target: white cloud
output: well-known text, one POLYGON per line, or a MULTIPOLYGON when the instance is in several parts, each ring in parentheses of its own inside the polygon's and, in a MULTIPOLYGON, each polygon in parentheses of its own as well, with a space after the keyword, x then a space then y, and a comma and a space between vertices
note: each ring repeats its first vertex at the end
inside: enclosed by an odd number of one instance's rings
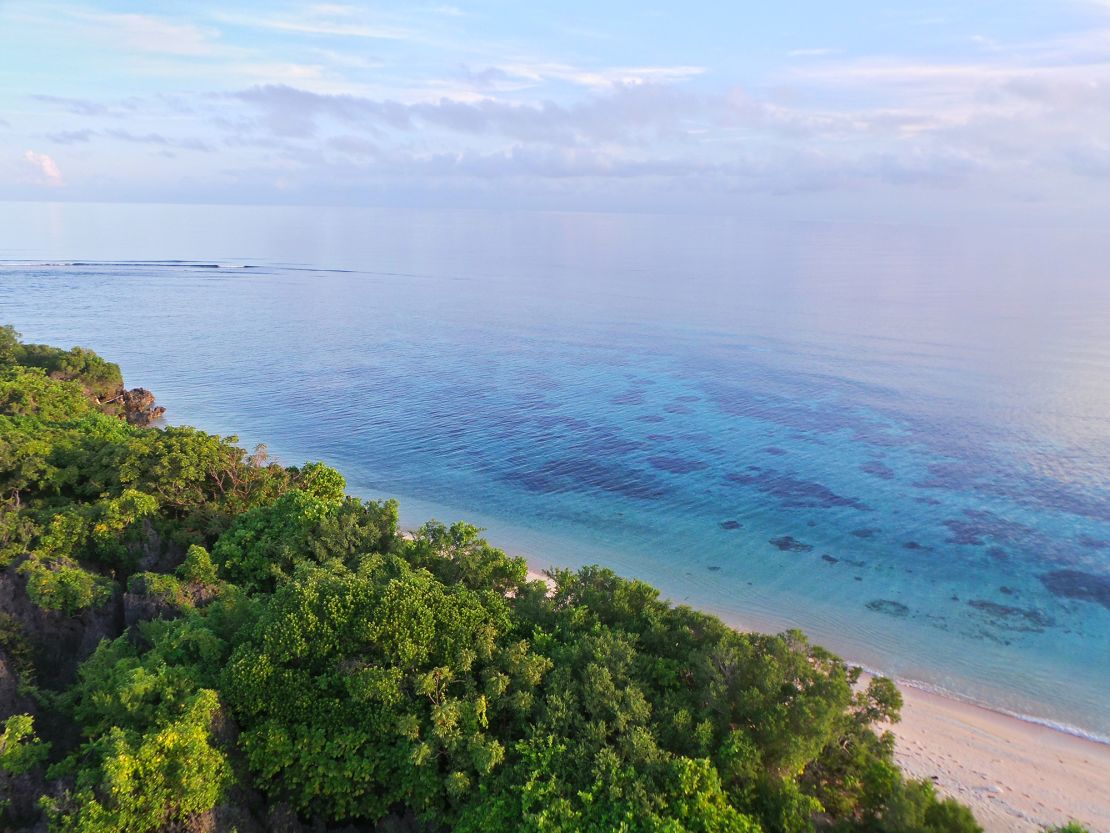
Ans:
POLYGON ((355 10, 348 7, 330 6, 309 7, 303 15, 291 17, 259 17, 219 13, 215 16, 217 20, 226 24, 248 28, 257 28, 294 34, 318 35, 354 38, 389 40, 411 40, 414 33, 405 27, 367 22, 353 19, 355 10))
POLYGON ((680 82, 707 72, 706 67, 690 65, 664 66, 616 67, 592 69, 554 62, 539 62, 529 63, 522 62, 502 64, 492 68, 510 76, 535 82, 556 80, 590 88, 606 88, 618 85, 634 85, 652 83, 669 83, 680 82))
POLYGON ((179 23, 151 15, 132 13, 106 13, 81 11, 73 12, 73 16, 84 22, 86 28, 95 27, 103 35, 112 36, 137 51, 184 56, 213 55, 217 50, 218 31, 189 24, 179 23))
POLYGON ((181 24, 188 18, 86 11, 45 0, 18 18, 57 41, 88 37, 94 58, 120 77, 143 80, 142 86, 104 85, 102 96, 73 97, 91 88, 60 75, 20 86, 17 94, 40 122, 9 145, 9 155, 40 185, 63 181, 54 161, 23 146, 73 147, 65 157, 67 196, 96 176, 124 181, 155 173, 166 183, 219 177, 221 171, 279 171, 287 190, 335 188, 392 178, 418 189, 466 179, 467 187, 565 187, 650 188, 665 180, 697 190, 834 191, 850 194, 870 187, 913 188, 918 195, 959 186, 1007 199, 1021 188, 1050 198, 1071 192, 1098 195, 1110 172, 1110 26, 1090 14, 1097 25, 1041 41, 1007 42, 968 33, 939 52, 919 50, 867 55, 829 48, 820 35, 777 47, 777 69, 735 69, 728 79, 705 52, 675 49, 638 64, 577 37, 574 54, 543 51, 559 41, 495 40, 478 14, 464 18, 430 0, 393 12, 340 2, 273 6, 255 19, 233 5, 181 24), (210 154, 167 166, 154 155, 184 150, 210 154))
POLYGON ((56 162, 48 155, 39 153, 28 149, 23 155, 24 163, 32 172, 37 182, 48 186, 60 186, 63 182, 62 173, 56 162))

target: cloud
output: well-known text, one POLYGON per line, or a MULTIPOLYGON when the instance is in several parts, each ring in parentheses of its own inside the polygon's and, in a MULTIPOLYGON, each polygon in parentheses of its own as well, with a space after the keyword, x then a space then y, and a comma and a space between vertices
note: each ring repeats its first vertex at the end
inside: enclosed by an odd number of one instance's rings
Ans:
POLYGON ((63 131, 46 134, 46 138, 55 143, 65 145, 89 142, 92 137, 96 135, 96 131, 89 129, 81 129, 77 130, 63 131))
POLYGON ((341 135, 329 139, 327 144, 330 148, 350 156, 358 158, 368 158, 379 159, 383 158, 384 154, 380 146, 376 143, 359 136, 341 135))
POLYGON ((31 94, 30 98, 35 101, 54 106, 72 114, 84 116, 100 116, 116 118, 121 118, 131 115, 140 108, 150 106, 150 101, 145 101, 135 98, 131 98, 107 103, 90 99, 41 94, 31 94))
POLYGON ((29 30, 46 33, 62 42, 77 38, 82 43, 94 41, 117 50, 154 53, 160 56, 182 56, 187 57, 210 56, 220 51, 220 31, 215 29, 134 12, 112 12, 75 8, 62 3, 39 2, 19 4, 13 3, 11 11, 7 14, 8 20, 21 24, 29 30))
MULTIPOLYGON (((179 18, 75 11, 75 6, 48 6, 58 19, 50 39, 78 38, 79 23, 90 25, 95 60, 103 62, 103 97, 84 97, 61 68, 29 91, 56 94, 30 96, 39 126, 8 151, 12 159, 39 140, 78 148, 64 159, 68 197, 94 177, 152 189, 235 181, 235 193, 254 199, 280 179, 284 194, 373 193, 382 181, 397 189, 535 193, 654 193, 665 201, 675 189, 691 194, 836 192, 860 203, 875 188, 902 189, 917 196, 978 189, 1003 202, 1012 195, 1041 194, 1048 200, 1074 191, 1077 203, 1104 205, 1110 154, 1110 30, 1101 21, 1063 36, 1022 43, 963 35, 945 41, 944 51, 919 48, 876 55, 829 49, 820 38, 775 46, 763 58, 743 61, 744 85, 731 61, 704 66, 717 52, 674 45, 639 64, 624 51, 575 38, 575 49, 598 49, 594 60, 543 51, 566 40, 497 42, 482 15, 460 16, 430 0, 392 12, 353 3, 280 4, 253 18, 233 6, 207 7, 187 26, 179 18), (168 165, 157 156, 186 150, 209 155, 168 165), (156 48, 168 39, 179 39, 178 50, 156 48), (174 95, 129 92, 175 89, 174 95)), ((25 159, 41 184, 49 181, 42 168, 25 159)), ((24 6, 36 20, 47 20, 41 7, 24 6)))
POLYGON ((220 13, 215 18, 222 23, 238 27, 268 30, 293 34, 384 40, 410 40, 414 34, 409 28, 354 19, 358 10, 351 7, 334 5, 309 6, 302 15, 285 17, 261 17, 220 13))
POLYGON ((92 100, 41 94, 33 94, 29 97, 38 102, 54 105, 74 114, 81 115, 107 115, 111 113, 111 109, 107 105, 92 100))
POLYGON ((49 186, 60 186, 63 182, 62 174, 57 164, 50 156, 27 149, 23 155, 24 163, 32 172, 37 182, 49 186))
POLYGON ((172 138, 153 132, 138 134, 121 129, 106 130, 104 135, 122 141, 133 143, 155 145, 167 148, 172 148, 205 152, 211 152, 215 150, 214 145, 195 138, 172 138))
POLYGON ((591 88, 606 88, 653 83, 659 84, 679 82, 705 73, 707 69, 701 66, 691 65, 585 68, 554 62, 535 62, 531 63, 509 63, 498 65, 498 69, 510 76, 535 82, 555 80, 591 88))
POLYGON ((501 136, 524 141, 567 145, 590 141, 638 141, 641 136, 680 138, 682 119, 707 112, 707 99, 663 85, 648 84, 614 88, 607 94, 564 106, 548 101, 531 104, 520 104, 485 98, 471 102, 444 99, 409 104, 350 95, 319 94, 283 85, 256 86, 230 95, 259 111, 264 126, 277 136, 307 138, 316 135, 321 120, 329 119, 346 123, 362 124, 373 128, 411 131, 425 125, 463 134, 501 136))
POLYGON ((205 56, 215 54, 219 49, 218 41, 220 34, 218 30, 187 23, 175 22, 162 17, 136 13, 114 13, 54 8, 56 12, 66 15, 80 24, 85 38, 90 35, 115 42, 136 51, 179 56, 205 56))

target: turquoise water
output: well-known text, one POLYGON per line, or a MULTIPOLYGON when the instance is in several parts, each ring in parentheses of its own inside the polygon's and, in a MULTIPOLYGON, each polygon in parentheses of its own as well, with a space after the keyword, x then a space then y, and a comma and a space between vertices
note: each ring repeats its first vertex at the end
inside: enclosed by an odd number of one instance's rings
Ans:
POLYGON ((287 463, 322 458, 345 472, 352 489, 367 496, 399 495, 406 524, 432 517, 477 520, 496 543, 549 564, 603 563, 656 584, 674 598, 762 628, 799 627, 856 662, 984 704, 1101 737, 1110 737, 1110 276, 1110 243, 1101 232, 792 225, 700 217, 135 206, 0 205, 0 315, 31 340, 90 346, 122 364, 129 383, 153 388, 172 420, 263 443, 287 463))

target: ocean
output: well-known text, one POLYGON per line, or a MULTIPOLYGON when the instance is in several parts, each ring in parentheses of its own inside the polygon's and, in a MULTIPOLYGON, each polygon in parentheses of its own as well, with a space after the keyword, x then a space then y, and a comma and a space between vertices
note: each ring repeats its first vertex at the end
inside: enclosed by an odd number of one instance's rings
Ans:
POLYGON ((908 682, 1103 740, 1110 737, 1110 241, 1103 229, 961 228, 770 222, 759 218, 296 207, 0 204, 0 318, 32 341, 91 347, 122 366, 128 384, 152 388, 170 420, 264 444, 285 464, 322 459, 345 473, 350 491, 366 497, 397 496, 407 526, 431 517, 479 523, 493 543, 542 565, 601 564, 656 585, 671 599, 759 629, 799 628, 848 659, 908 682))

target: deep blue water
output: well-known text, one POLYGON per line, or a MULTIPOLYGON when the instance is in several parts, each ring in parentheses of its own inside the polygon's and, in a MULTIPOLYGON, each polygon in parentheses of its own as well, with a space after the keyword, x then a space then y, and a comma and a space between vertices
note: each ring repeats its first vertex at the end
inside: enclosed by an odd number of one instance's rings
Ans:
POLYGON ((671 597, 765 629, 798 626, 852 660, 995 707, 1110 737, 1110 241, 1100 232, 793 225, 721 218, 314 209, 24 205, 0 205, 0 320, 13 323, 29 340, 90 346, 121 364, 129 383, 153 388, 172 420, 267 444, 286 463, 322 458, 340 468, 360 495, 401 497, 403 521, 474 519, 498 545, 550 564, 602 563, 657 584, 671 597))

